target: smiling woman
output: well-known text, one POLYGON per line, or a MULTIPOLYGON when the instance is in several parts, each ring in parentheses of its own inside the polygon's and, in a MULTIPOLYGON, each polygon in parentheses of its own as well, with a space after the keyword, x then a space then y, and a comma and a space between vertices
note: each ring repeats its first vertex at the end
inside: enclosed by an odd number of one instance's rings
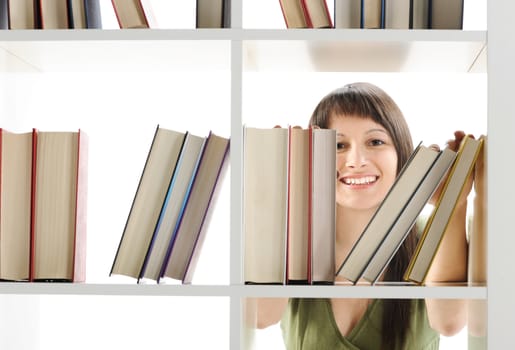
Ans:
MULTIPOLYGON (((397 175, 409 158, 413 150, 412 138, 408 126, 400 109, 391 97, 379 87, 369 83, 353 83, 331 92, 319 102, 310 119, 310 125, 337 130, 337 173, 336 198, 337 204, 335 258, 336 265, 344 260, 392 186, 397 175)), ((258 299, 257 304, 257 325, 262 328, 281 321, 281 328, 287 349, 311 349, 320 348, 322 342, 332 349, 358 348, 363 349, 376 349, 378 344, 382 349, 394 349, 415 348, 438 349, 439 334, 448 335, 456 333, 464 327, 466 314, 465 304, 462 300, 442 301, 434 300, 356 299, 307 300, 303 299, 258 299)), ((457 213, 448 230, 447 241, 441 244, 453 247, 455 253, 437 257, 431 276, 432 281, 460 281, 466 278, 465 204, 457 213), (455 267, 451 272, 439 267, 448 265, 450 258, 455 267)), ((414 227, 379 280, 386 281, 401 281, 418 238, 414 227)), ((457 147, 462 139, 458 138, 450 144, 457 147)))

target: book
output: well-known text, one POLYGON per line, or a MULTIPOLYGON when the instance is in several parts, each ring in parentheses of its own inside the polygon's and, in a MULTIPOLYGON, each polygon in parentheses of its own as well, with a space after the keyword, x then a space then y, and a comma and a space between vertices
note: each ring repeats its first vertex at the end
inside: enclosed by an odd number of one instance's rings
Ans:
POLYGON ((308 243, 311 236, 311 222, 310 217, 311 213, 310 202, 311 197, 309 192, 311 189, 310 183, 311 177, 309 176, 311 171, 310 156, 310 129, 303 129, 299 127, 288 127, 288 139, 289 143, 288 152, 288 189, 287 193, 288 203, 287 226, 287 283, 293 284, 298 283, 304 284, 308 282, 308 267, 309 263, 308 258, 308 243))
POLYGON ((140 0, 111 0, 115 13, 120 29, 141 28, 149 28, 149 24, 142 5, 140 0))
POLYGON ((110 274, 123 275, 135 278, 140 277, 143 266, 163 205, 185 137, 185 133, 163 128, 158 125, 156 129, 136 191, 111 270, 110 274))
POLYGON ((288 129, 284 128, 263 129, 244 126, 243 135, 243 218, 244 256, 244 283, 251 283, 284 284, 286 280, 286 239, 287 219, 288 139, 288 129))
POLYGON ((9 13, 8 0, 0 0, 0 29, 9 29, 9 13))
POLYGON ((483 139, 476 140, 471 135, 466 135, 463 139, 458 150, 456 160, 450 170, 448 176, 443 184, 442 192, 425 226, 412 258, 404 275, 404 279, 419 284, 423 284, 439 245, 454 211, 457 201, 468 178, 471 175, 483 143, 483 139))
POLYGON ((40 21, 42 29, 69 29, 68 8, 68 0, 39 0, 40 8, 40 21))
POLYGON ((332 20, 326 1, 327 0, 301 0, 301 4, 305 14, 307 25, 310 28, 333 28, 332 20))
POLYGON ((410 22, 411 4, 414 0, 385 0, 385 29, 410 29, 410 22))
POLYGON ((398 175, 392 186, 366 226, 365 228, 338 269, 337 274, 354 283, 361 277, 367 266, 399 216, 402 212, 437 158, 439 153, 432 149, 421 144, 419 144, 415 149, 407 162, 398 175))
POLYGON ((384 0, 362 0, 361 5, 361 28, 366 29, 377 29, 384 28, 384 0))
POLYGON ((32 191, 33 145, 34 132, 24 133, 13 133, 0 128, 0 262, 0 280, 29 281, 30 257, 32 191))
POLYGON ((335 243, 336 221, 336 204, 335 189, 336 181, 330 181, 335 179, 336 159, 336 129, 324 129, 310 128, 310 158, 310 192, 311 197, 309 201, 311 205, 310 224, 310 236, 308 240, 309 250, 308 260, 309 266, 308 282, 312 284, 334 284, 335 270, 335 243))
POLYGON ((196 0, 196 28, 224 28, 230 26, 230 0, 196 0))
POLYGON ((487 281, 486 261, 487 243, 487 215, 486 198, 487 192, 486 183, 486 156, 487 138, 483 134, 480 138, 483 142, 483 146, 480 150, 474 168, 474 188, 475 196, 473 202, 473 212, 470 224, 468 259, 468 282, 473 285, 476 284, 485 285, 487 281))
POLYGON ((411 0, 410 13, 410 22, 409 29, 429 29, 428 19, 429 21, 429 0, 411 0))
POLYGON ((69 28, 78 29, 85 29, 89 28, 94 29, 102 29, 102 24, 99 0, 67 0, 68 6, 68 10, 69 28))
POLYGON ((185 204, 191 189, 191 181, 197 168, 201 154, 205 144, 206 138, 194 135, 187 132, 167 192, 153 235, 139 278, 157 281, 160 276, 161 268, 164 263, 169 243, 175 239, 177 224, 184 210, 185 204))
POLYGON ((208 229, 212 211, 217 199, 221 183, 225 176, 229 151, 229 139, 210 132, 208 136, 200 158, 199 163, 191 183, 191 189, 184 203, 184 211, 178 220, 175 237, 169 244, 164 263, 159 277, 180 280, 184 284, 191 283, 195 270, 208 229))
POLYGON ((407 203, 404 209, 391 228, 365 269, 362 278, 372 283, 376 282, 387 266, 408 235, 416 220, 433 194, 453 163, 456 157, 456 152, 448 148, 440 151, 437 158, 414 193, 407 203))
POLYGON ((37 29, 39 26, 39 5, 37 1, 29 0, 8 0, 8 3, 9 29, 37 29))
POLYGON ((361 0, 334 0, 334 28, 360 28, 361 24, 361 0))
MULTIPOLYGON (((487 205, 486 201, 487 195, 487 182, 486 175, 487 158, 486 160, 487 137, 482 134, 483 144, 474 167, 474 190, 475 194, 473 202, 473 214, 469 221, 470 224, 468 241, 469 239, 467 281, 470 286, 486 286, 487 282, 487 249, 488 245, 487 228, 487 205)), ((487 308, 485 300, 469 300, 468 309, 468 322, 469 336, 478 337, 485 337, 487 330, 487 308)))
POLYGON ((279 0, 281 9, 285 23, 287 28, 308 28, 308 24, 306 14, 304 10, 302 5, 301 0, 279 0))
POLYGON ((59 132, 41 131, 35 130, 33 174, 34 178, 32 185, 31 259, 30 276, 30 281, 58 281, 85 282, 86 254, 87 176, 88 136, 81 130, 74 132, 59 132))
POLYGON ((429 29, 463 29, 463 22, 464 0, 429 0, 429 29))

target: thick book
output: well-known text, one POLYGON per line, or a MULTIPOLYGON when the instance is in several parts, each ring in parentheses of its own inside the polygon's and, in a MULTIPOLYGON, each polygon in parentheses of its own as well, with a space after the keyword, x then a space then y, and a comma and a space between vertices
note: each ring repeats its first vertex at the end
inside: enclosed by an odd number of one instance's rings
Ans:
POLYGON ((196 28, 228 28, 230 25, 230 0, 196 0, 196 28))
MULTIPOLYGON (((484 139, 483 144, 474 167, 474 189, 473 212, 469 222, 470 223, 469 238, 467 282, 471 286, 486 286, 487 282, 487 249, 488 245, 487 232, 487 206, 486 199, 487 197, 486 160, 487 137, 483 134, 480 138, 484 139)), ((476 337, 485 337, 487 330, 487 309, 485 300, 470 300, 468 307, 468 327, 470 334, 476 337)))
POLYGON ((447 227, 468 177, 472 174, 473 168, 483 144, 483 139, 475 139, 467 134, 463 139, 458 150, 456 160, 449 171, 449 175, 444 182, 442 192, 427 222, 404 276, 405 280, 421 284, 423 284, 447 227))
POLYGON ((0 128, 0 280, 23 281, 29 281, 31 225, 31 214, 33 154, 33 144, 34 132, 22 133, 14 133, 0 128))
POLYGON ((143 279, 158 281, 162 266, 164 263, 169 243, 175 239, 179 220, 182 215, 186 203, 191 189, 191 182, 197 169, 201 154, 205 144, 206 138, 192 134, 187 131, 180 153, 159 217, 153 235, 150 246, 147 252, 142 270, 138 278, 143 279))
POLYGON ((481 136, 480 139, 483 139, 483 145, 478 156, 474 169, 474 191, 475 195, 473 201, 473 211, 470 225, 468 259, 468 282, 472 285, 486 285, 487 279, 487 211, 486 202, 487 190, 486 186, 487 182, 486 177, 486 154, 487 140, 486 136, 481 136))
POLYGON ((68 0, 39 0, 40 6, 40 21, 42 29, 69 29, 68 6, 68 0))
POLYGON ((334 28, 360 28, 361 24, 361 0, 334 0, 334 28))
POLYGON ((354 283, 356 283, 363 273, 379 247, 419 186, 437 158, 439 153, 432 149, 421 144, 419 144, 411 155, 409 160, 404 166, 390 189, 367 225, 338 269, 337 274, 354 283))
POLYGON ((335 276, 335 243, 336 221, 335 173, 336 165, 336 130, 311 128, 310 133, 310 170, 310 212, 310 235, 308 243, 309 249, 308 263, 309 267, 308 281, 312 284, 333 284, 335 276))
POLYGON ((9 29, 9 13, 8 0, 0 0, 0 29, 9 29))
POLYGON ((77 132, 60 132, 40 131, 36 130, 35 135, 33 165, 32 201, 31 254, 30 281, 58 281, 85 282, 86 254, 86 229, 88 137, 81 129, 77 132))
POLYGON ((385 2, 387 0, 361 0, 361 23, 360 27, 364 29, 380 29, 384 28, 385 2))
POLYGON ((285 23, 287 28, 308 28, 308 24, 306 14, 302 5, 302 0, 279 0, 281 9, 285 23))
POLYGON ((148 28, 150 27, 143 7, 140 0, 111 0, 118 23, 121 29, 139 28, 148 28))
POLYGON ((429 0, 410 0, 410 22, 409 29, 429 29, 429 0))
POLYGON ((199 163, 191 183, 191 189, 186 200, 184 211, 178 221, 174 240, 170 242, 163 266, 159 278, 168 278, 181 281, 184 285, 191 283, 208 229, 212 211, 216 203, 221 183, 224 179, 227 167, 229 150, 229 139, 210 132, 208 136, 200 158, 199 163))
POLYGON ((158 125, 156 129, 138 185, 115 257, 110 274, 123 275, 135 278, 140 277, 146 255, 151 242, 176 165, 185 137, 185 133, 163 128, 158 125))
POLYGON ((411 5, 410 5, 413 0, 385 0, 385 13, 384 17, 385 21, 385 29, 410 29, 410 13, 411 5))
POLYGON ((310 161, 310 129, 303 129, 299 127, 288 127, 289 136, 288 159, 288 187, 287 242, 287 283, 293 284, 298 283, 304 284, 308 282, 308 268, 309 264, 308 257, 308 244, 311 233, 310 217, 311 213, 310 202, 310 161))
POLYGON ((68 6, 68 12, 69 28, 76 29, 102 29, 102 23, 99 0, 67 0, 68 6))
POLYGON ((389 263, 408 235, 416 220, 450 168, 456 157, 456 152, 448 148, 439 152, 438 157, 406 205, 406 206, 375 253, 364 272, 362 277, 369 282, 374 283, 378 280, 389 263))
POLYGON ((39 4, 37 1, 29 0, 8 0, 8 11, 9 29, 37 29, 39 26, 39 4))
POLYGON ((245 126, 243 132, 243 227, 244 249, 244 283, 284 284, 286 276, 286 239, 287 219, 288 139, 288 129, 284 128, 261 129, 245 126))
POLYGON ((459 30, 463 28, 463 22, 464 0, 429 0, 429 13, 428 15, 429 29, 455 29, 459 30))
POLYGON ((327 5, 326 0, 301 0, 301 4, 304 12, 308 28, 332 28, 333 26, 332 18, 327 5))

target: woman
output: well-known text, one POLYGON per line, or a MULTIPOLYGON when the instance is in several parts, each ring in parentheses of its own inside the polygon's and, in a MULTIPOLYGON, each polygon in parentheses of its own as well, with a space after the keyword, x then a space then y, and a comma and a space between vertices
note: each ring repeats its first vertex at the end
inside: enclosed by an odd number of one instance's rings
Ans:
MULTIPOLYGON (((310 121, 310 125, 337 130, 337 181, 336 190, 337 208, 336 243, 335 247, 336 267, 340 265, 352 247, 393 183, 397 174, 408 159, 413 149, 412 141, 407 124, 398 106, 383 90, 369 83, 354 83, 334 91, 322 99, 314 111, 310 121)), ((462 300, 427 300, 309 299, 279 299, 265 298, 257 300, 257 320, 259 329, 280 322, 287 349, 438 349, 439 333, 447 336, 457 333, 466 323, 466 303, 462 300)), ((470 185, 461 198, 427 278, 427 282, 465 281, 467 248, 465 232, 466 196, 470 189, 470 185)), ((384 281, 402 281, 402 276, 413 253, 417 237, 414 228, 380 279, 384 281)), ((464 133, 456 131, 454 140, 448 142, 450 148, 457 149, 464 133)))

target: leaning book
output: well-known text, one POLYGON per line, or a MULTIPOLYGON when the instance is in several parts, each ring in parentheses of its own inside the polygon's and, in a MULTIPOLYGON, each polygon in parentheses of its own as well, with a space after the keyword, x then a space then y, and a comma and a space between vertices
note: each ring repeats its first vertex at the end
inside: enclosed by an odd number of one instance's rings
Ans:
POLYGON ((401 214, 404 210, 437 159, 440 153, 419 143, 408 161, 400 172, 395 181, 362 233, 343 262, 338 269, 337 274, 354 283, 359 280, 375 254, 401 214))
POLYGON ((418 187, 415 191, 397 220, 395 222, 380 246, 375 253, 364 272, 362 277, 366 280, 372 283, 377 282, 383 272, 410 232, 420 214, 452 165, 456 157, 456 152, 448 148, 438 153, 438 157, 418 187))
POLYGON ((419 284, 423 284, 451 218, 453 214, 460 196, 468 179, 472 174, 476 160, 477 160, 484 141, 482 138, 476 140, 470 135, 466 135, 460 144, 456 160, 449 172, 448 176, 444 182, 442 192, 427 222, 404 276, 404 279, 419 284))

